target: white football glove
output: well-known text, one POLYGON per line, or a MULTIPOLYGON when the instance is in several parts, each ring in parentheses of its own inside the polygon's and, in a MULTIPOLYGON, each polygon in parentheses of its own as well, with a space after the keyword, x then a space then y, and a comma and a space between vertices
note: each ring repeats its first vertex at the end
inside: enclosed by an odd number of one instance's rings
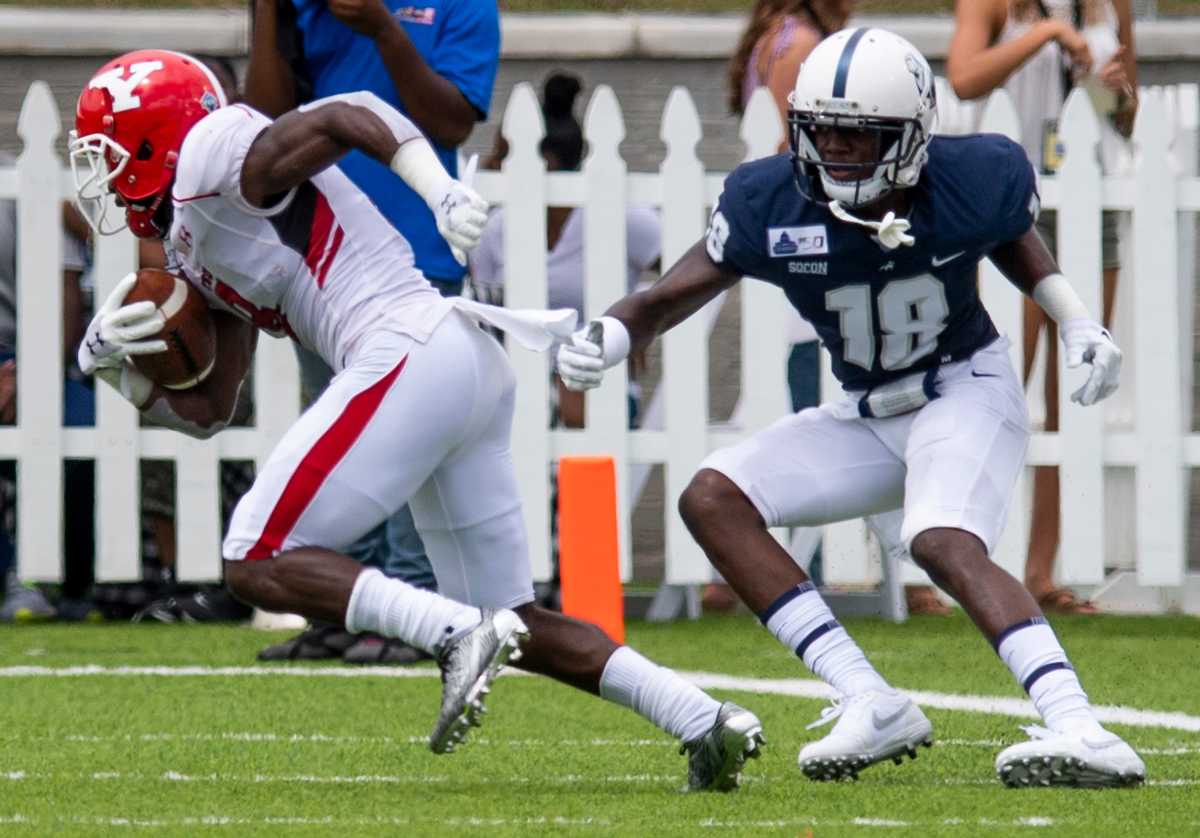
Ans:
POLYGON ((559 375, 569 390, 583 391, 597 387, 601 384, 605 370, 621 362, 628 356, 630 349, 630 337, 627 329, 620 320, 607 316, 592 321, 572 334, 570 342, 560 345, 556 355, 556 367, 559 375))
POLYGON ((1074 318, 1060 325, 1061 338, 1065 348, 1065 360, 1067 368, 1074 369, 1087 362, 1092 367, 1085 384, 1071 395, 1072 401, 1084 406, 1088 406, 1104 399, 1117 390, 1123 355, 1107 331, 1098 323, 1088 318, 1074 318))
POLYGON ((467 264, 466 253, 477 245, 487 221, 488 203, 471 187, 479 155, 473 155, 465 166, 460 180, 448 180, 439 194, 430 197, 429 204, 434 214, 438 231, 449 244, 454 257, 462 266, 467 264))
POLYGON ((118 368, 128 356, 164 352, 168 347, 164 340, 144 340, 160 330, 165 322, 153 301, 146 300, 123 306, 124 299, 136 284, 136 273, 130 273, 119 282, 98 310, 88 327, 78 351, 78 364, 83 374, 92 375, 99 368, 118 368))

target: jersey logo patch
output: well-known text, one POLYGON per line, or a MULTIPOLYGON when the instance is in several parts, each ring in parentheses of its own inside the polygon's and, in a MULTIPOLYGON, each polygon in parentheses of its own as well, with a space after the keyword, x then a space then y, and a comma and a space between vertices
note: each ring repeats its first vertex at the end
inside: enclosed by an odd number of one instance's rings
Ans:
POLYGON ((394 16, 401 21, 425 25, 432 25, 435 19, 436 9, 432 7, 405 6, 398 9, 394 12, 394 16))
POLYGON ((828 238, 825 224, 791 227, 768 227, 768 252, 772 258, 786 258, 796 256, 804 256, 828 254, 828 238))

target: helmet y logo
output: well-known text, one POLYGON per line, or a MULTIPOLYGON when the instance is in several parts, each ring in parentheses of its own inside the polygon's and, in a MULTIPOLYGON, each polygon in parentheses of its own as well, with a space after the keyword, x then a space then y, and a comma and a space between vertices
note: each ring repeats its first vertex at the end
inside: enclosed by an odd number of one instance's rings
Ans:
POLYGON ((127 67, 117 67, 96 76, 89 83, 89 88, 105 88, 113 98, 111 109, 114 114, 140 107, 141 103, 140 97, 133 94, 134 89, 139 85, 152 73, 163 68, 163 62, 157 60, 133 63, 127 67))

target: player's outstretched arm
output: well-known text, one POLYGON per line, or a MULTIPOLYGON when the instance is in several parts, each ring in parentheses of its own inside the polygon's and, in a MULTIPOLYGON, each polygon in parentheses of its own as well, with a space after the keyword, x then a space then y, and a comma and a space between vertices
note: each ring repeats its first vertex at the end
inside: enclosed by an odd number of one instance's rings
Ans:
POLYGON ((250 368, 257 339, 257 331, 252 325, 228 313, 213 311, 213 318, 216 328, 216 355, 212 371, 200 384, 185 390, 169 390, 153 383, 127 360, 95 367, 95 375, 111 385, 153 422, 201 439, 209 438, 225 427, 233 416, 241 386, 250 368))
POLYGON ((287 192, 337 162, 348 150, 357 149, 386 165, 423 198, 435 216, 438 229, 462 265, 466 262, 465 253, 477 244, 487 220, 487 202, 467 185, 451 177, 424 136, 410 120, 372 93, 360 91, 318 99, 280 117, 257 137, 246 154, 240 181, 242 196, 252 205, 260 208, 274 205, 287 192))
POLYGON ((601 383, 604 370, 622 361, 632 352, 642 351, 659 335, 693 314, 720 293, 736 284, 740 277, 725 270, 712 261, 706 250, 705 241, 701 240, 691 248, 651 288, 630 294, 613 304, 602 317, 591 321, 573 335, 571 341, 559 348, 556 359, 557 370, 567 387, 574 390, 592 389, 601 383))
POLYGON ((1065 360, 1068 368, 1076 368, 1087 362, 1092 366, 1085 384, 1072 394, 1071 400, 1086 406, 1106 398, 1118 389, 1120 370, 1123 356, 1108 332, 1090 313, 1068 281, 1058 270, 1056 263, 1035 230, 1031 229, 1018 239, 993 249, 990 257, 999 270, 1015 285, 1034 300, 1058 326, 1065 349, 1065 360))

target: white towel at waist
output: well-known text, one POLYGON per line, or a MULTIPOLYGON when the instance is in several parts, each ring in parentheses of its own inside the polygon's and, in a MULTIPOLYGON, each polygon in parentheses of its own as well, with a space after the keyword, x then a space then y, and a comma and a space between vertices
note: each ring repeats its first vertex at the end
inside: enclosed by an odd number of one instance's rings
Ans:
POLYGON ((535 351, 546 351, 557 341, 569 339, 576 328, 577 312, 571 308, 549 310, 529 309, 510 309, 498 307, 455 296, 452 301, 455 308, 474 320, 484 322, 509 334, 525 348, 535 351))

